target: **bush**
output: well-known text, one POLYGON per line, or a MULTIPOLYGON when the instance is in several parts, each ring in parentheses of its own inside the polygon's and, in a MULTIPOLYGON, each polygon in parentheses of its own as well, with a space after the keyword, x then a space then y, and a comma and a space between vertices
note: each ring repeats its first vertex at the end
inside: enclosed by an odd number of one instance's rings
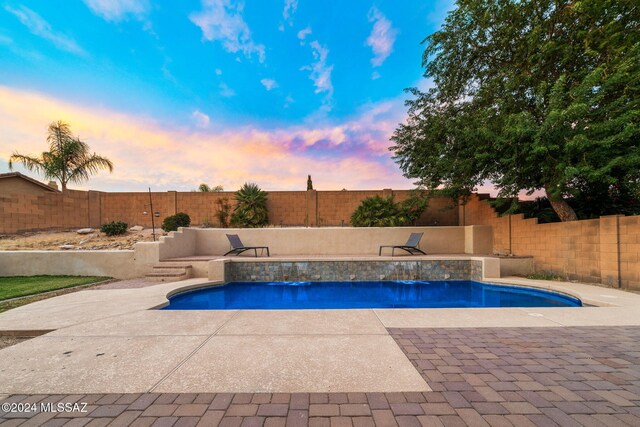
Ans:
POLYGON ((126 233, 128 229, 128 224, 121 221, 112 221, 112 222, 104 224, 101 226, 100 230, 108 236, 120 235, 126 233))
POLYGON ((175 231, 180 227, 188 227, 191 222, 189 215, 185 213, 181 212, 172 216, 166 217, 163 221, 162 225, 162 229, 166 232, 175 231))
POLYGON ((566 280, 561 276, 552 272, 546 271, 537 271, 539 272, 534 272, 526 276, 527 279, 538 280, 542 280, 561 281, 566 280))
POLYGON ((236 205, 233 213, 231 217, 231 225, 235 227, 248 228, 263 227, 269 224, 267 204, 268 193, 261 190, 258 185, 251 183, 245 183, 235 195, 236 205))
POLYGON ((400 203, 395 203, 393 196, 385 198, 378 196, 373 196, 363 200, 361 204, 354 212, 351 217, 351 225, 355 227, 388 227, 413 225, 427 207, 426 199, 419 197, 413 197, 400 203))
POLYGON ((222 228, 229 228, 229 221, 231 206, 227 198, 223 198, 216 201, 217 208, 216 209, 216 217, 219 223, 222 228))

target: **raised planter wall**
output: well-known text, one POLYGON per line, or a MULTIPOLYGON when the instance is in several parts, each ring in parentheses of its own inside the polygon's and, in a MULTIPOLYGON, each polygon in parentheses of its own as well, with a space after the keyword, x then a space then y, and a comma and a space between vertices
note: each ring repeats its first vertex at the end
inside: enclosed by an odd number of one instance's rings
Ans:
POLYGON ((107 276, 122 279, 136 278, 144 275, 148 267, 142 263, 136 262, 134 251, 1 251, 0 256, 0 276, 62 275, 95 276, 107 276))

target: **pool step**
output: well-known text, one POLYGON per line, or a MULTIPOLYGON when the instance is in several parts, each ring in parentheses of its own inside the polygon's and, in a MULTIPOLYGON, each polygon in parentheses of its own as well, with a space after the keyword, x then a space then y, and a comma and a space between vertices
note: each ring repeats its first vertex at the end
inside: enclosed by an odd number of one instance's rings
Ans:
POLYGON ((191 277, 192 273, 192 266, 190 265, 167 263, 154 265, 152 272, 146 274, 146 279, 162 282, 169 282, 185 280, 191 277))

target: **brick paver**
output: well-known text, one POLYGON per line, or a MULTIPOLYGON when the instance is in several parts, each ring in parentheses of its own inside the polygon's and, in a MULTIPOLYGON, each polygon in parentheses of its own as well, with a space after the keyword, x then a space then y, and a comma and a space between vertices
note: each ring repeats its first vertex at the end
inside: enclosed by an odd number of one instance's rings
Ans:
POLYGON ((1 403, 55 404, 60 403, 87 403, 86 413, 48 412, 12 413, 0 412, 1 426, 26 425, 71 426, 75 425, 148 426, 261 426, 269 427, 311 426, 462 426, 466 425, 479 426, 633 426, 640 425, 640 327, 568 327, 555 328, 391 329, 390 333, 434 391, 426 393, 411 392, 399 393, 243 393, 163 394, 21 395, 5 396, 1 403))

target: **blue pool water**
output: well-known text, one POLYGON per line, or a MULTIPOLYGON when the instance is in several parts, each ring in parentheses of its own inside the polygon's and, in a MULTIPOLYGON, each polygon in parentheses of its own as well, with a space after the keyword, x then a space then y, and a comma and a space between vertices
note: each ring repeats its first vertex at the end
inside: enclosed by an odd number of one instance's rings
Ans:
POLYGON ((205 288, 178 294, 170 298, 170 303, 164 310, 248 309, 344 309, 367 308, 460 308, 483 307, 577 307, 582 305, 580 300, 565 295, 534 289, 509 286, 501 286, 473 281, 380 281, 378 282, 233 282, 220 286, 205 288))

